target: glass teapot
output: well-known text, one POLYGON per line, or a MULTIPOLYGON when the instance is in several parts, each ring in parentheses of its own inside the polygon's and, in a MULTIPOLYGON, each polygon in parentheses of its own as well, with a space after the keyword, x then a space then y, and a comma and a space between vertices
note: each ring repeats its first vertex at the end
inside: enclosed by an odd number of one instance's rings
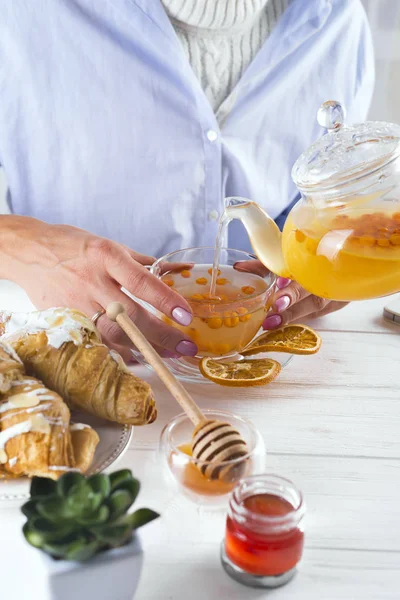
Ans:
POLYGON ((329 131, 301 155, 293 167, 292 178, 301 193, 301 199, 290 212, 282 234, 273 220, 256 204, 242 198, 231 198, 225 210, 225 220, 240 219, 248 232, 254 251, 265 266, 276 274, 296 280, 311 293, 328 299, 347 301, 366 299, 388 295, 400 291, 400 126, 382 122, 368 122, 351 126, 344 126, 344 110, 338 102, 330 101, 323 104, 318 112, 318 123, 329 131))

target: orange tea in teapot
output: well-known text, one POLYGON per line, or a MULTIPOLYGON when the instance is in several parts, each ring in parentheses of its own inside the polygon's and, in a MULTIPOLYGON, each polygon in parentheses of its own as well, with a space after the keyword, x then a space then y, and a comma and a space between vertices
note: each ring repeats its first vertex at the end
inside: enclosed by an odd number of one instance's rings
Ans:
POLYGON ((315 219, 306 226, 296 227, 298 217, 301 222, 301 205, 289 217, 284 229, 282 242, 284 258, 288 271, 295 274, 296 280, 314 294, 329 299, 355 300, 373 298, 394 293, 400 290, 400 212, 391 213, 377 212, 363 213, 347 211, 346 214, 328 215, 316 215, 315 219))
POLYGON ((373 298, 390 294, 400 291, 400 212, 367 211, 360 208, 358 199, 353 200, 355 208, 351 209, 352 201, 341 211, 337 207, 318 210, 308 202, 301 201, 292 210, 285 224, 282 234, 273 220, 254 202, 236 199, 226 207, 225 220, 240 219, 248 231, 253 248, 261 262, 275 273, 295 280, 311 293, 328 299, 349 301, 373 298))

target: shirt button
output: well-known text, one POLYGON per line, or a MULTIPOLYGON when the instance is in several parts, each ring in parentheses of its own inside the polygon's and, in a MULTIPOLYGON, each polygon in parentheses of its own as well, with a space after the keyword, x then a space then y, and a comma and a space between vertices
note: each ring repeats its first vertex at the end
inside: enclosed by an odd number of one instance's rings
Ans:
POLYGON ((208 217, 210 221, 214 221, 218 219, 219 215, 218 211, 214 210, 213 210, 209 212, 208 217))
POLYGON ((207 137, 210 142, 213 142, 217 140, 218 136, 217 132, 213 130, 209 129, 207 133, 207 137))

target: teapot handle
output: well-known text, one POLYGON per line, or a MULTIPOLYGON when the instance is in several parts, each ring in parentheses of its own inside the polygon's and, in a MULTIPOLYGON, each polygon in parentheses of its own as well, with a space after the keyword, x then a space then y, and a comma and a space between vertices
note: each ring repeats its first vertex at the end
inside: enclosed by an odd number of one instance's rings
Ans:
POLYGON ((319 109, 317 115, 317 120, 319 125, 330 132, 338 131, 344 124, 346 114, 345 109, 339 101, 330 100, 323 103, 319 109))

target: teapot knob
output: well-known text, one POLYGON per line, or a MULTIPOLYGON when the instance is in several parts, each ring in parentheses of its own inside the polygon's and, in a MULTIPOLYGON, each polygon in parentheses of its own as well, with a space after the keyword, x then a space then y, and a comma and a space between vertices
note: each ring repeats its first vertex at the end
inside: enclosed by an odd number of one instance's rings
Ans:
POLYGON ((337 101, 331 100, 323 103, 319 109, 317 115, 317 120, 319 125, 330 132, 339 130, 342 126, 344 122, 345 118, 345 108, 337 101))

